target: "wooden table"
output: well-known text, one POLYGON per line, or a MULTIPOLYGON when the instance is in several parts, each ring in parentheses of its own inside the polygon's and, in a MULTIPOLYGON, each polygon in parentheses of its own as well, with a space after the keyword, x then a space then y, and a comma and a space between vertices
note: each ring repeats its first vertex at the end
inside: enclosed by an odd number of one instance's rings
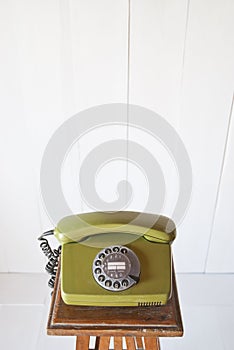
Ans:
POLYGON ((60 271, 58 270, 55 286, 52 298, 47 328, 48 335, 72 336, 77 336, 76 345, 76 350, 88 350, 89 346, 90 336, 96 336, 95 350, 105 350, 109 349, 110 336, 114 336, 114 349, 118 350, 122 350, 122 341, 124 336, 128 350, 142 349, 151 350, 160 350, 159 337, 181 337, 183 334, 183 329, 174 271, 172 276, 173 284, 173 289, 171 298, 166 305, 162 306, 146 307, 94 307, 66 305, 61 298, 60 281, 60 271))

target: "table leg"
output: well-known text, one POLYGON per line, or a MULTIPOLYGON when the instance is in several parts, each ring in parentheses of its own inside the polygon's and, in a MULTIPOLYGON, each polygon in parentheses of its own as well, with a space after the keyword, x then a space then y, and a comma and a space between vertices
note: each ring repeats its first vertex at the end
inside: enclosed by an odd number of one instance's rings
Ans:
POLYGON ((159 338, 150 337, 146 337, 144 338, 145 344, 145 350, 160 350, 160 345, 159 338))
POLYGON ((144 350, 143 341, 142 342, 142 337, 135 337, 136 343, 136 349, 143 350, 144 350))
POLYGON ((114 339, 114 349, 117 350, 121 350, 123 349, 122 342, 122 337, 120 336, 115 336, 114 339))
POLYGON ((76 339, 76 350, 89 350, 89 336, 77 336, 76 339))
POLYGON ((109 349, 110 337, 108 336, 101 336, 100 339, 99 345, 98 349, 103 350, 107 350, 109 349))
POLYGON ((125 337, 126 342, 127 350, 136 350, 135 341, 134 342, 134 337, 126 336, 128 337, 125 337))

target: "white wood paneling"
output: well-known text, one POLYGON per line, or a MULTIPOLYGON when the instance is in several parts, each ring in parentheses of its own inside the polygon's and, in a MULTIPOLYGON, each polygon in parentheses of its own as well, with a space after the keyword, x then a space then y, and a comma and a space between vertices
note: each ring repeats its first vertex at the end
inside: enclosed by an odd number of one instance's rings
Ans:
POLYGON ((126 73, 127 67, 127 39, 128 9, 127 2, 123 0, 117 1, 102 0, 98 2, 93 0, 84 1, 80 0, 78 1, 74 0, 70 2, 70 32, 72 49, 73 75, 75 90, 76 109, 78 111, 101 104, 117 102, 126 102, 126 91, 127 77, 126 73))
POLYGON ((177 1, 155 1, 151 0, 143 1, 137 0, 131 2, 131 18, 130 57, 130 103, 141 105, 153 110, 158 113, 174 126, 176 126, 179 117, 180 107, 180 90, 182 67, 183 63, 184 43, 186 29, 187 11, 187 0, 177 1))
MULTIPOLYGON (((97 105, 112 103, 126 102, 127 94, 127 70, 128 6, 127 2, 123 0, 119 1, 107 0, 98 1, 93 0, 85 1, 71 1, 71 30, 73 58, 75 89, 75 96, 77 111, 97 105)), ((119 181, 126 178, 126 164, 117 160, 104 165, 100 171, 96 178, 96 187, 98 195, 105 201, 110 202, 115 200, 115 193, 117 185, 119 181)), ((110 126, 93 130, 82 136, 79 143, 80 167, 91 151, 100 144, 117 138, 126 140, 126 127, 110 126)), ((96 210, 92 206, 83 199, 81 209, 83 212, 96 210)), ((77 179, 78 181, 79 170, 77 168, 77 179)), ((78 196, 82 195, 76 191, 78 196)))
POLYGON ((0 198, 1 218, 1 261, 3 258, 3 265, 0 267, 1 271, 30 271, 38 268, 38 262, 42 262, 41 258, 37 256, 36 234, 40 229, 40 222, 37 201, 36 181, 35 181, 33 165, 33 152, 31 142, 25 122, 25 105, 22 94, 22 80, 20 66, 20 49, 17 39, 16 13, 12 7, 12 3, 2 3, 0 14, 1 36, 1 79, 0 83, 1 105, 0 150, 1 156, 1 175, 0 188, 1 194, 0 198))
POLYGON ((175 246, 175 250, 178 270, 187 271, 204 271, 211 230, 213 216, 218 188, 228 124, 233 87, 234 68, 233 64, 234 50, 232 33, 234 28, 233 18, 234 8, 234 3, 228 0, 223 2, 217 1, 190 1, 189 19, 188 26, 183 77, 182 104, 179 132, 187 148, 191 159, 193 170, 193 191, 192 200, 186 217, 179 229, 179 238, 175 246))
MULTIPOLYGON (((182 72, 187 15, 187 1, 148 1, 131 1, 130 51, 130 103, 146 107, 161 115, 168 122, 175 127, 179 121, 180 103, 181 72, 182 72)), ((166 187, 166 198, 165 205, 160 212, 171 216, 178 193, 177 171, 167 149, 157 139, 157 134, 155 138, 139 129, 129 128, 129 139, 138 143, 151 153, 159 163, 163 173, 166 187)), ((129 181, 133 184, 135 197, 128 208, 143 211, 146 203, 146 194, 150 195, 151 190, 147 181, 147 173, 145 182, 136 167, 131 164, 129 166, 129 181)), ((130 123, 134 121, 134 116, 130 114, 129 119, 130 123)), ((149 211, 156 212, 155 207, 151 207, 149 211)), ((154 186, 158 186, 155 182, 154 186)))
MULTIPOLYGON (((150 109, 162 116, 165 120, 178 130, 178 126, 181 112, 181 89, 184 60, 184 47, 188 14, 188 1, 149 1, 131 1, 131 12, 130 59, 130 103, 139 105, 150 109)), ((179 191, 178 172, 168 150, 157 138, 160 133, 154 137, 138 129, 130 128, 129 133, 129 139, 138 143, 151 153, 158 162, 162 171, 165 180, 166 192, 165 204, 160 212, 171 217, 175 206, 179 191)), ((143 210, 146 202, 146 192, 149 196, 152 191, 146 179, 145 183, 136 171, 136 167, 129 165, 129 181, 134 184, 135 198, 129 207, 130 209, 143 210)), ((157 195, 155 198, 155 206, 149 209, 152 213, 156 211, 157 195)), ((129 116, 130 123, 134 121, 134 116, 129 116)), ((155 182, 153 186, 158 187, 155 175, 155 182)))
MULTIPOLYGON (((36 176, 37 194, 40 195, 40 172, 41 160, 47 144, 58 127, 76 112, 76 107, 74 93, 73 66, 72 61, 70 22, 70 9, 67 2, 54 0, 48 4, 44 1, 34 3, 26 2, 24 7, 17 3, 14 10, 15 16, 15 30, 19 48, 19 56, 20 68, 22 79, 22 95, 25 102, 24 106, 27 130, 31 138, 33 158, 33 164, 36 176)), ((46 212, 44 205, 40 199, 39 203, 41 219, 41 231, 53 227, 55 223, 46 212)), ((73 189, 73 183, 68 178, 66 182, 70 194, 73 189)), ((76 164, 79 155, 78 148, 73 152, 74 164, 76 164)), ((68 171, 69 175, 74 172, 75 165, 68 171)), ((80 205, 79 198, 75 204, 80 205)))
POLYGON ((234 191, 234 118, 233 101, 232 103, 232 109, 230 117, 230 128, 227 137, 227 143, 225 151, 223 167, 220 177, 220 185, 217 197, 217 201, 215 210, 212 234, 207 259, 206 272, 234 272, 234 254, 233 223, 234 191))

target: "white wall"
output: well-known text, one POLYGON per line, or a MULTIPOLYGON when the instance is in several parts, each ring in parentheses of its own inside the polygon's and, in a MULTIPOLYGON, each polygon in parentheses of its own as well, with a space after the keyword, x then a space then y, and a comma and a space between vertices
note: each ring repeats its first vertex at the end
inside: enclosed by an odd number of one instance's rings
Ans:
MULTIPOLYGON (((27 272, 42 271, 44 262, 36 239, 42 231, 53 227, 41 201, 39 177, 41 159, 47 143, 55 130, 73 114, 95 105, 117 102, 126 103, 129 89, 129 102, 149 108, 163 116, 175 129, 183 140, 189 154, 193 169, 193 192, 191 202, 184 221, 178 228, 178 237, 174 244, 174 252, 177 272, 234 272, 234 261, 233 257, 234 241, 231 222, 233 201, 233 144, 234 140, 232 102, 233 97, 234 57, 233 19, 234 11, 234 1, 169 0, 147 1, 131 0, 129 5, 128 0, 88 0, 18 1, 14 0, 0 3, 0 55, 1 59, 0 74, 1 117, 0 140, 1 164, 0 199, 0 223, 1 235, 0 258, 0 272, 27 272)), ((82 161, 89 151, 102 141, 118 138, 138 141, 156 156, 157 145, 139 130, 128 130, 124 127, 101 129, 85 136, 73 148, 67 160, 63 175, 63 184, 67 199, 75 212, 90 210, 81 199, 77 190, 77 174, 82 161)), ((126 178, 126 163, 120 162, 111 164, 100 172, 97 183, 99 193, 106 200, 113 200, 118 181, 126 178)), ((129 164, 129 179, 134 187, 135 197, 128 209, 143 210, 147 184, 137 168, 129 164)), ((169 179, 167 192, 168 200, 163 212, 170 217, 176 184, 171 179, 172 166, 169 161, 165 169, 165 179, 169 179)))

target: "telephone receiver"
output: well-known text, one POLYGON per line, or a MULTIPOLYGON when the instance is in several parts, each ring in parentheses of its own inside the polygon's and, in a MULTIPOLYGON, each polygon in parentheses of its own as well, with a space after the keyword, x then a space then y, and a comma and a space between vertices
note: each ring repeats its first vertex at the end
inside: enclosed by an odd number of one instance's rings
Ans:
POLYGON ((62 245, 61 262, 61 293, 63 301, 68 304, 91 306, 137 306, 160 305, 165 304, 170 297, 171 291, 171 244, 176 236, 176 229, 173 221, 164 216, 145 213, 125 211, 117 212, 95 212, 69 216, 62 219, 54 230, 54 235, 62 245))
MULTIPOLYGON (((164 243, 168 244, 172 243, 176 236, 176 231, 175 226, 171 219, 164 216, 136 212, 124 211, 120 211, 118 212, 95 212, 69 216, 62 219, 58 224, 54 231, 54 234, 61 244, 65 244, 71 242, 78 242, 83 243, 94 235, 116 233, 116 240, 119 242, 124 239, 122 235, 117 235, 121 233, 139 236, 144 236, 144 238, 152 242, 159 243, 164 243)), ((104 242, 100 241, 100 245, 104 242)))

